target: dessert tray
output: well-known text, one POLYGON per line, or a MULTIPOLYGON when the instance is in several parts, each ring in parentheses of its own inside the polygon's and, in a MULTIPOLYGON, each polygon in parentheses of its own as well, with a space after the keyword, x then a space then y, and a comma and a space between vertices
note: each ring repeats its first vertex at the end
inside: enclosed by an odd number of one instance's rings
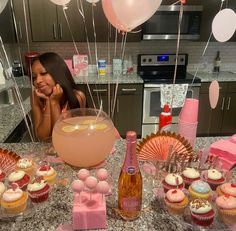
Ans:
POLYGON ((232 226, 228 226, 221 221, 219 219, 216 207, 213 201, 212 204, 211 202, 213 210, 215 211, 215 215, 213 223, 209 226, 200 226, 193 223, 191 216, 189 207, 187 206, 184 211, 183 214, 177 215, 169 213, 164 201, 164 192, 162 187, 158 187, 158 188, 153 189, 153 191, 156 197, 156 202, 160 208, 164 209, 167 214, 174 220, 178 223, 179 223, 185 228, 189 228, 189 230, 200 231, 204 230, 205 231, 223 231, 221 230, 227 231, 231 231, 236 230, 236 223, 232 226))

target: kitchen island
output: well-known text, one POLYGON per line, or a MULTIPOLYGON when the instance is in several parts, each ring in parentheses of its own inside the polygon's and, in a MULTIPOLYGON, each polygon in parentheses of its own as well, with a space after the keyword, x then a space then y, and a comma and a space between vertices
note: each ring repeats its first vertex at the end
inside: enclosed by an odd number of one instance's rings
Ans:
MULTIPOLYGON (((37 207, 24 217, 19 217, 14 220, 16 221, 0 221, 0 230, 3 231, 9 230, 14 231, 48 230, 49 231, 55 230, 61 224, 70 224, 72 220, 72 215, 73 193, 70 186, 72 180, 76 178, 75 174, 79 170, 64 164, 59 164, 54 166, 58 172, 59 180, 65 179, 69 180, 66 186, 61 184, 54 187, 51 192, 49 200, 41 206, 37 207)), ((171 216, 160 206, 158 201, 153 198, 150 198, 150 206, 144 209, 141 214, 140 218, 131 222, 125 222, 119 217, 115 211, 116 205, 117 207, 116 184, 125 152, 125 141, 122 140, 117 141, 115 146, 116 150, 115 153, 110 155, 107 159, 106 167, 112 175, 114 183, 113 195, 107 197, 107 230, 114 230, 118 231, 129 230, 163 230, 161 231, 170 230, 180 231, 187 230, 198 230, 198 229, 187 227, 181 223, 175 218, 171 216)), ((34 152, 39 155, 43 151, 44 144, 38 143, 19 143, 15 144, 0 144, 0 147, 10 149, 22 156, 34 152)), ((198 138, 197 140, 196 147, 202 147, 209 142, 211 143, 220 138, 198 138)), ((147 181, 143 180, 144 188, 147 181)), ((226 226, 224 226, 220 228, 226 230, 226 226)))

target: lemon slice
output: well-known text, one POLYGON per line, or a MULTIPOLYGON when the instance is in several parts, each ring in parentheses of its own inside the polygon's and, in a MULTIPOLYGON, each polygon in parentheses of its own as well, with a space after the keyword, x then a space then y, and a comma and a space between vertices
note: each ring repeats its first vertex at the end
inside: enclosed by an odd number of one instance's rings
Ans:
POLYGON ((87 120, 83 121, 83 124, 87 125, 96 123, 96 120, 87 120))
POLYGON ((63 126, 62 129, 63 132, 69 133, 73 132, 77 129, 76 126, 72 125, 65 125, 67 126, 63 126))
POLYGON ((102 123, 100 124, 96 124, 95 127, 96 130, 103 130, 107 128, 107 125, 102 123))
POLYGON ((89 127, 86 125, 67 125, 63 127, 62 126, 62 130, 67 133, 73 132, 77 130, 79 131, 87 129, 89 127))

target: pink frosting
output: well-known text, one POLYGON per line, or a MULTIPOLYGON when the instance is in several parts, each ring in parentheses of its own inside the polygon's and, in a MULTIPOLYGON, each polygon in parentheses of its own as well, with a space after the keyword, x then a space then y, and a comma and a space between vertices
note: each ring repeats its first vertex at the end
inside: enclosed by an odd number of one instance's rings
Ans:
POLYGON ((231 183, 224 183, 226 184, 222 184, 220 187, 220 188, 223 193, 231 196, 236 197, 236 185, 234 185, 231 183))
POLYGON ((236 198, 231 196, 221 196, 217 198, 216 201, 217 206, 224 209, 235 209, 236 207, 236 198))
POLYGON ((166 194, 166 198, 171 202, 180 202, 184 200, 185 196, 185 194, 179 189, 170 189, 166 194))

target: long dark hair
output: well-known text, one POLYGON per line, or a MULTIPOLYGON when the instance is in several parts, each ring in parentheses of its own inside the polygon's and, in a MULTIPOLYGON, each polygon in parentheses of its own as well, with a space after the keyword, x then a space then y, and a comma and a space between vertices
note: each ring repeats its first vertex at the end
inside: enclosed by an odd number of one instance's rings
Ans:
POLYGON ((63 91, 65 97, 68 102, 70 109, 79 108, 80 106, 79 102, 77 99, 73 90, 76 90, 76 85, 72 76, 69 69, 64 61, 58 54, 52 52, 49 52, 42 54, 37 58, 46 70, 52 77, 56 83, 57 83, 62 87, 63 91))

